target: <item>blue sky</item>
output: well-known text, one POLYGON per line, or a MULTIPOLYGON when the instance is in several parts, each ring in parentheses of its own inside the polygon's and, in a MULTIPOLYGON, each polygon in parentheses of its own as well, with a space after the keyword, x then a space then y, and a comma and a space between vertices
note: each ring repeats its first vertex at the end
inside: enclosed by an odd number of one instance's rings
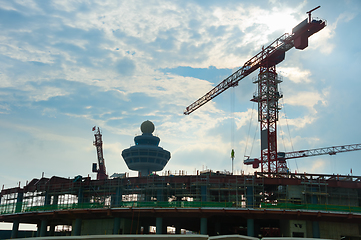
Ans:
MULTIPOLYGON (((172 157, 165 169, 173 172, 183 170, 190 174, 207 167, 214 170, 231 170, 230 152, 233 146, 236 152, 235 171, 253 172, 253 168, 242 165, 244 155, 259 157, 259 125, 256 119, 256 107, 250 100, 257 87, 252 82, 256 72, 241 81, 238 87, 228 90, 189 116, 182 115, 184 109, 244 64, 248 59, 285 32, 290 33, 292 28, 307 17, 306 11, 321 5, 312 15, 327 20, 327 27, 310 38, 308 48, 302 51, 293 49, 287 52, 285 61, 276 67, 283 80, 280 87, 283 93, 281 116, 278 126, 280 152, 350 144, 361 143, 359 92, 361 85, 361 49, 360 44, 361 2, 357 0, 331 1, 200 1, 14 1, 0 1, 0 148, 1 156, 0 181, 6 188, 24 184, 34 178, 55 176, 72 177, 79 175, 96 177, 91 171, 91 164, 97 161, 91 128, 98 125, 103 133, 105 163, 109 174, 127 172, 136 177, 136 172, 128 170, 120 154, 122 150, 134 144, 133 137, 141 133, 139 127, 144 120, 151 120, 156 126, 155 134, 161 138, 161 146, 171 152, 172 157), (232 105, 235 117, 232 121, 232 105)), ((361 151, 288 161, 290 168, 299 172, 348 174, 352 167, 354 175, 361 175, 361 151)))

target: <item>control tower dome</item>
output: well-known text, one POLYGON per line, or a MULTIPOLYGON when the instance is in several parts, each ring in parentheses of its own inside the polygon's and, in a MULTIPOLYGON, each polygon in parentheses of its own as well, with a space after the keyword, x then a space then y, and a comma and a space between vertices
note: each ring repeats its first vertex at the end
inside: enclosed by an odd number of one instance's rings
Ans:
POLYGON ((151 173, 155 171, 161 171, 165 166, 171 157, 170 152, 158 146, 160 139, 152 134, 155 128, 153 123, 148 120, 141 124, 142 135, 137 136, 134 138, 135 146, 123 150, 121 154, 129 169, 139 172, 139 176, 147 176, 151 173))

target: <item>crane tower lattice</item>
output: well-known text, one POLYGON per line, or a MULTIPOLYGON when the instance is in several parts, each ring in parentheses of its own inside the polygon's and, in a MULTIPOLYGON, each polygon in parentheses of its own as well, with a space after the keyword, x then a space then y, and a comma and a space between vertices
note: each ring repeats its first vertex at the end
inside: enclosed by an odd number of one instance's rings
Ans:
POLYGON ((282 96, 278 90, 278 85, 281 81, 276 72, 276 65, 283 61, 285 57, 285 52, 294 47, 303 50, 308 46, 308 38, 315 33, 326 27, 326 21, 311 18, 311 12, 319 8, 319 6, 306 13, 310 16, 292 29, 292 34, 285 33, 249 60, 238 70, 196 101, 187 107, 183 114, 188 115, 202 106, 229 88, 238 86, 238 82, 259 68, 260 70, 257 80, 253 82, 258 84, 258 91, 251 101, 258 102, 258 121, 260 122, 261 138, 261 171, 272 173, 283 172, 286 168, 286 162, 282 159, 278 159, 277 152, 277 125, 279 108, 278 101, 282 96))
POLYGON ((97 152, 97 154, 99 169, 97 169, 97 166, 95 162, 93 165, 93 172, 97 172, 97 179, 99 180, 108 178, 108 174, 107 176, 106 171, 105 163, 103 155, 103 146, 102 135, 100 131, 100 128, 93 127, 93 131, 95 131, 94 136, 95 136, 95 140, 93 143, 93 144, 96 148, 97 152))

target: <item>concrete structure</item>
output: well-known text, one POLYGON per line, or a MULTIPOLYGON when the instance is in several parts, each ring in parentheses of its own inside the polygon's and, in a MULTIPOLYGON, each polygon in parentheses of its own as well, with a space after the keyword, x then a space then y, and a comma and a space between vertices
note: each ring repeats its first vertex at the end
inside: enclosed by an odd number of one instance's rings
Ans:
POLYGON ((141 124, 141 130, 143 134, 134 138, 135 146, 123 150, 121 154, 129 169, 139 172, 139 176, 147 176, 153 172, 162 170, 168 162, 171 156, 169 152, 158 146, 160 139, 152 134, 155 128, 154 125, 151 121, 147 120, 141 124))
POLYGON ((19 235, 19 223, 29 223, 38 225, 38 231, 27 236, 42 236, 67 235, 80 236, 89 235, 146 234, 151 233, 164 234, 170 231, 177 233, 189 232, 211 236, 238 234, 254 237, 263 236, 308 237, 316 237, 334 239, 361 237, 359 230, 361 225, 361 177, 355 176, 322 175, 308 174, 276 174, 272 175, 259 173, 252 175, 227 175, 210 171, 199 175, 173 176, 153 176, 94 180, 83 178, 66 179, 58 177, 34 179, 24 187, 5 189, 1 190, 0 221, 13 223, 12 239, 19 235), (58 228, 68 230, 61 232, 58 228))

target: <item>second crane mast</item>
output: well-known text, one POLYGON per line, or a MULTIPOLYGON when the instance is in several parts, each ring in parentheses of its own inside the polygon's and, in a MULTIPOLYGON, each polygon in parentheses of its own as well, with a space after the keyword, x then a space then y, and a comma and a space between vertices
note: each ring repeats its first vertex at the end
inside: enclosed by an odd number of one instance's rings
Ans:
POLYGON ((292 29, 292 34, 284 34, 249 60, 238 70, 196 101, 187 107, 183 114, 188 115, 214 98, 229 88, 238 86, 238 82, 259 68, 260 72, 257 79, 254 83, 258 84, 258 91, 251 101, 258 102, 258 121, 260 122, 261 138, 261 172, 277 173, 285 169, 286 161, 278 161, 277 152, 277 129, 278 113, 279 109, 278 104, 278 100, 282 97, 278 90, 278 85, 281 81, 276 72, 276 65, 284 60, 285 56, 285 52, 294 47, 303 50, 308 46, 308 38, 325 27, 327 23, 323 20, 311 19, 311 12, 319 8, 319 6, 306 13, 310 16, 292 29))
POLYGON ((103 143, 102 139, 102 135, 99 127, 97 129, 95 125, 92 130, 96 132, 94 134, 95 140, 93 143, 93 144, 96 148, 97 152, 98 163, 99 165, 99 169, 97 169, 97 164, 95 163, 93 164, 93 168, 92 172, 97 172, 97 180, 107 179, 108 177, 107 173, 106 175, 106 170, 105 163, 103 155, 103 146, 102 148, 103 143))

